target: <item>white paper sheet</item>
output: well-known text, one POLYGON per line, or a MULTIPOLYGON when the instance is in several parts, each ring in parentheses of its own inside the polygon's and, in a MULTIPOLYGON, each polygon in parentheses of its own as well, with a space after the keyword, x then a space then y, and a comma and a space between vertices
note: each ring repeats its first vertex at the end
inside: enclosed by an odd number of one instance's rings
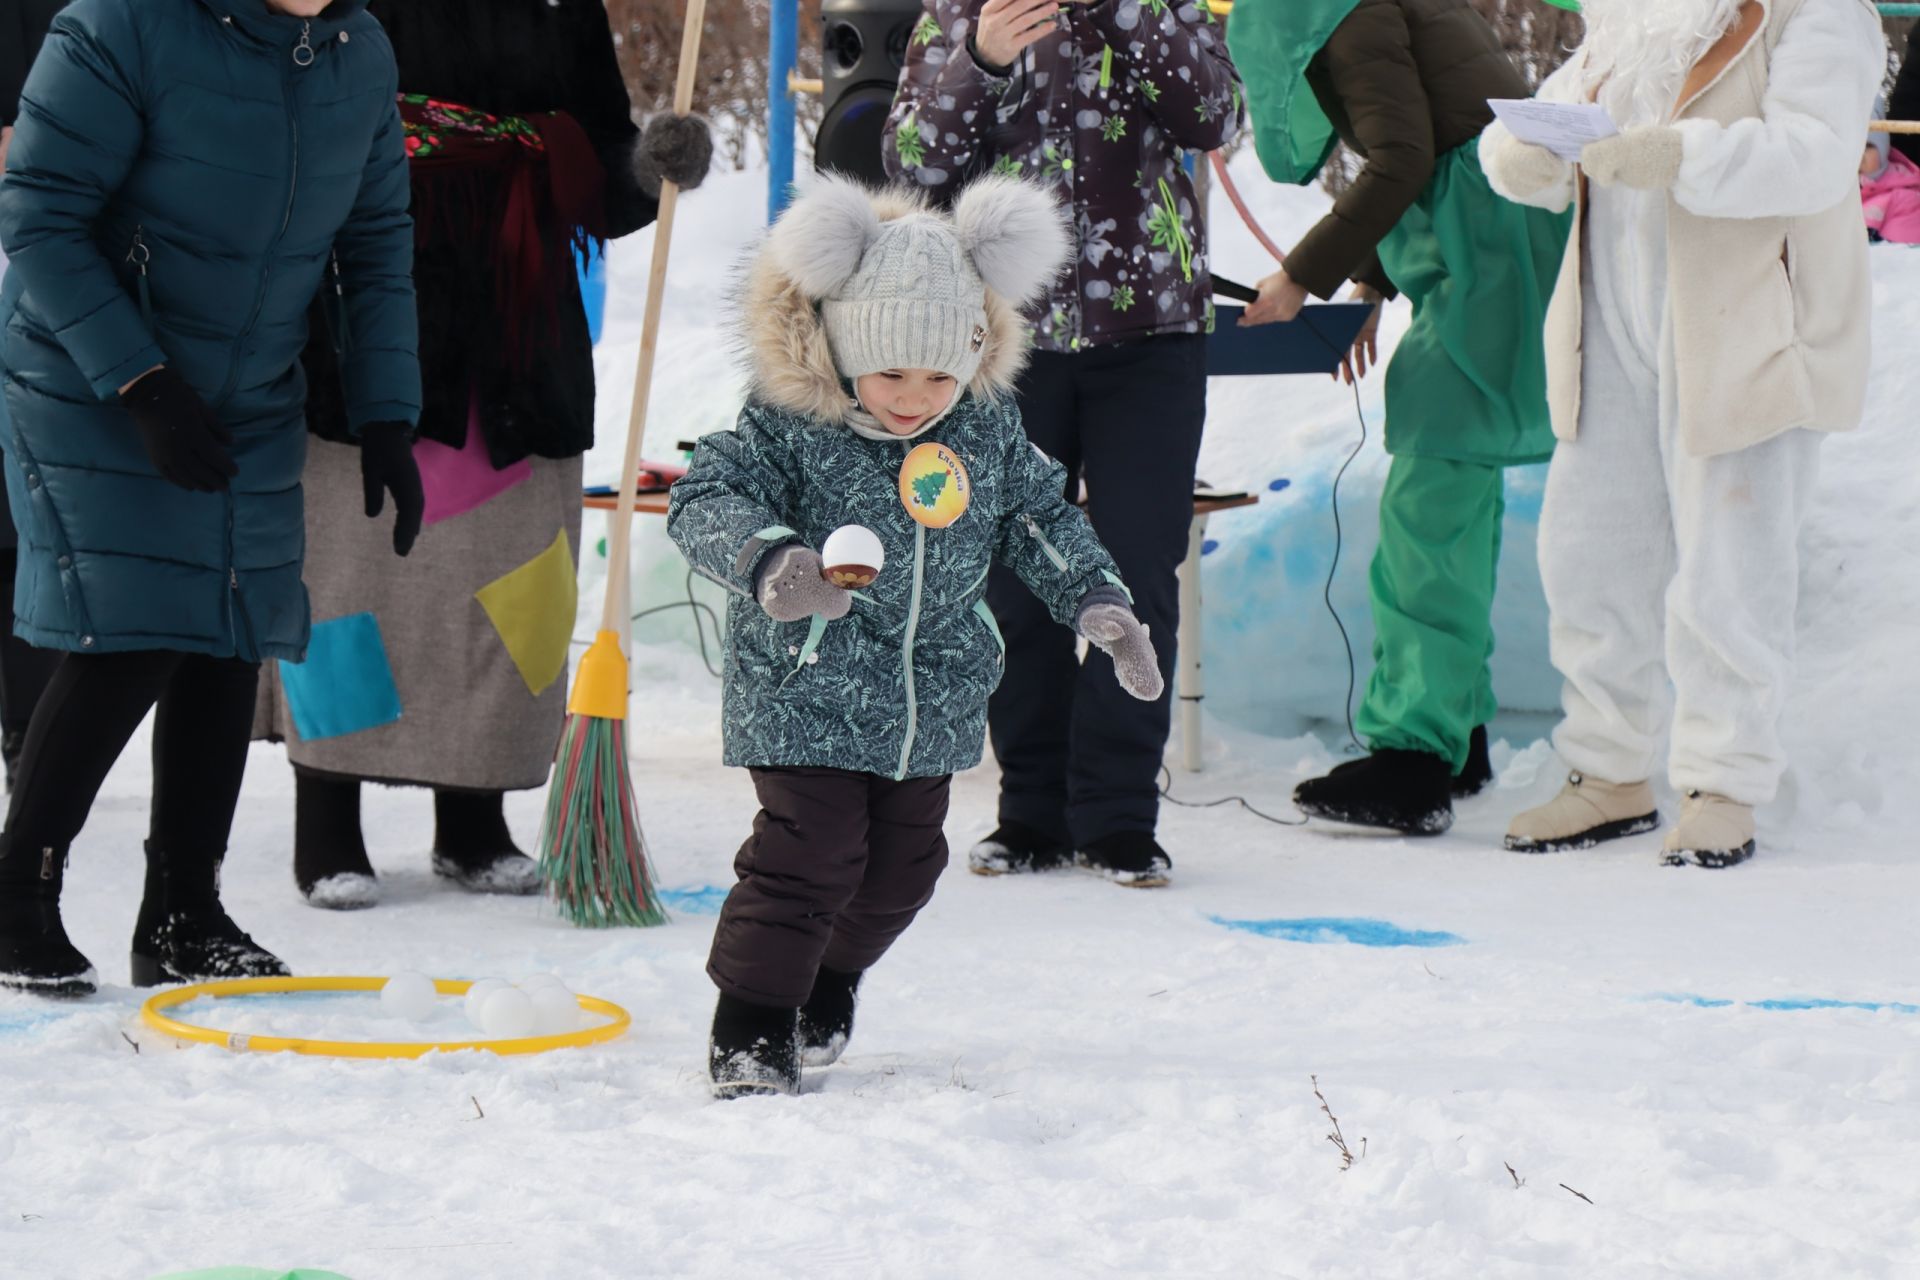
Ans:
POLYGON ((1530 99, 1493 99, 1488 102, 1499 119, 1516 138, 1545 148, 1564 160, 1577 163, 1585 144, 1617 135, 1619 129, 1604 108, 1593 103, 1573 104, 1546 102, 1530 99))

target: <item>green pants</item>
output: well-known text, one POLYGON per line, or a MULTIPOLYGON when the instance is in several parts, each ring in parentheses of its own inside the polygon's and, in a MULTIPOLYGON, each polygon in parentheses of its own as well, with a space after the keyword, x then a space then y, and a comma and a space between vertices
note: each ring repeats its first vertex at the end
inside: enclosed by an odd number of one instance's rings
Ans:
POLYGON ((1500 467, 1417 456, 1395 455, 1381 499, 1379 546, 1369 574, 1375 630, 1374 667, 1355 727, 1372 749, 1416 750, 1447 758, 1457 773, 1465 762, 1472 730, 1491 719, 1496 709, 1490 666, 1494 645, 1491 621, 1504 516, 1504 476, 1500 467))

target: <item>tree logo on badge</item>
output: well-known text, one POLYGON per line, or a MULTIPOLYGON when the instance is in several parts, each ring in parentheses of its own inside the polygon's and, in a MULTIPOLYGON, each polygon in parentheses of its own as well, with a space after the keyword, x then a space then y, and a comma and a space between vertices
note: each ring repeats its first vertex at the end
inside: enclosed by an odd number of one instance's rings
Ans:
POLYGON ((948 528, 966 512, 971 499, 971 485, 967 470, 956 454, 940 443, 923 443, 909 452, 901 468, 899 479, 899 496, 909 515, 923 526, 936 529, 948 528))

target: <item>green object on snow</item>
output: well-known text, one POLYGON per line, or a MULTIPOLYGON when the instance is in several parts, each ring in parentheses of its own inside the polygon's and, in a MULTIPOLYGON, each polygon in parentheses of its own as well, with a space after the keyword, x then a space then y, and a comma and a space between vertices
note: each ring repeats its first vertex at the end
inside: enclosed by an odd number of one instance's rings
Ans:
POLYGON ((1386 369, 1386 450, 1396 456, 1412 454, 1497 466, 1545 462, 1554 450, 1546 398, 1543 337, 1545 313, 1560 269, 1572 219, 1507 201, 1494 194, 1481 169, 1476 146, 1467 143, 1442 156, 1420 197, 1377 248, 1384 273, 1413 304, 1414 318, 1386 369))
POLYGON ((1340 24, 1350 15, 1360 0, 1237 0, 1228 29, 1229 50, 1245 84, 1257 155, 1270 179, 1303 186, 1313 182, 1338 141, 1333 127, 1306 80, 1306 69, 1340 24))
POLYGON ((1545 0, 1546 3, 1569 11, 1580 12, 1580 5, 1577 0, 1545 0))
POLYGON ((1495 591, 1504 511, 1504 477, 1501 468, 1418 456, 1395 456, 1380 503, 1380 540, 1369 577, 1375 626, 1374 666, 1365 698, 1355 717, 1355 729, 1371 748, 1421 751, 1446 757, 1456 772, 1465 764, 1472 729, 1491 720, 1497 706, 1489 664, 1494 646, 1490 614, 1495 591))
POLYGON ((331 1271, 303 1268, 287 1270, 232 1266, 184 1272, 169 1273, 154 1280, 349 1280, 349 1278, 331 1271))

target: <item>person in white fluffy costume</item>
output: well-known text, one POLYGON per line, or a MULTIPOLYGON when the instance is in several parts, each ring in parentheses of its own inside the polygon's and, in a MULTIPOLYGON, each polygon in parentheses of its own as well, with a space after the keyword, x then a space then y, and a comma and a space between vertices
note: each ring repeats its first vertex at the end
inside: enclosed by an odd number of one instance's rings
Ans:
POLYGON ((1798 577, 1796 536, 1814 489, 1821 435, 1858 425, 1868 369, 1870 290, 1856 174, 1860 145, 1885 68, 1885 45, 1874 5, 1859 0, 1586 0, 1587 40, 1539 92, 1546 101, 1599 101, 1621 131, 1586 146, 1576 167, 1494 125, 1482 136, 1482 160, 1496 190, 1516 201, 1554 209, 1576 203, 1578 220, 1547 320, 1548 385, 1557 445, 1542 513, 1539 556, 1566 716, 1553 741, 1572 773, 1559 797, 1514 819, 1506 846, 1526 853, 1578 848, 1655 829, 1660 819, 1649 781, 1671 718, 1668 773, 1684 804, 1665 842, 1669 865, 1729 866, 1755 851, 1754 807, 1772 800, 1786 764, 1778 724, 1791 676, 1798 577))

